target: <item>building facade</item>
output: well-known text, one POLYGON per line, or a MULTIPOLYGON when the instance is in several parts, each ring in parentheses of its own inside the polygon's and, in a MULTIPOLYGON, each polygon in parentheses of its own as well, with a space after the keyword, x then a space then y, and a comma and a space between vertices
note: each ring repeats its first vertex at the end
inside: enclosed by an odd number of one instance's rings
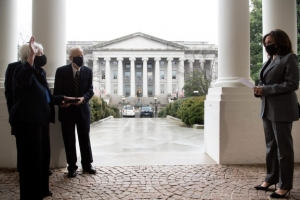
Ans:
POLYGON ((93 69, 94 75, 94 80, 93 82, 95 95, 108 99, 110 103, 117 104, 123 97, 133 100, 136 98, 143 99, 146 104, 154 97, 158 98, 161 102, 165 103, 172 97, 184 97, 184 81, 188 73, 192 72, 194 68, 201 68, 207 71, 207 75, 212 75, 215 80, 217 72, 217 46, 206 42, 172 42, 158 38, 142 33, 135 33, 109 41, 95 42, 90 42, 70 41, 67 45, 67 50, 73 46, 77 45, 82 47, 84 51, 85 64, 93 69))

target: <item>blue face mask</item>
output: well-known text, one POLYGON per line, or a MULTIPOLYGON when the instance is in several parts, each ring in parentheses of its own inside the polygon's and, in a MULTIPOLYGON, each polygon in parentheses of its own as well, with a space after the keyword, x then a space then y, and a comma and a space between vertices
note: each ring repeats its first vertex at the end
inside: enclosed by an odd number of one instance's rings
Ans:
POLYGON ((83 57, 73 57, 73 63, 74 63, 79 67, 81 67, 83 64, 83 57))
POLYGON ((272 45, 265 46, 266 52, 271 56, 275 55, 278 51, 278 48, 275 47, 275 44, 270 44, 272 45))

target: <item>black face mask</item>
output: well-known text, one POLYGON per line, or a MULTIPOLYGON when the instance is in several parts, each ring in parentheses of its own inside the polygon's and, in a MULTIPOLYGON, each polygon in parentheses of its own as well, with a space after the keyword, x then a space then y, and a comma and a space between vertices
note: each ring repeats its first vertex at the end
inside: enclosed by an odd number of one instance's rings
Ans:
POLYGON ((42 66, 46 65, 47 61, 47 57, 44 55, 40 56, 35 56, 34 62, 34 66, 35 65, 39 67, 44 67, 42 66))
POLYGON ((74 63, 79 67, 81 67, 83 64, 83 57, 73 57, 73 63, 74 63))
POLYGON ((266 52, 271 56, 275 55, 278 51, 278 48, 275 47, 275 44, 270 44, 272 45, 265 46, 266 52))

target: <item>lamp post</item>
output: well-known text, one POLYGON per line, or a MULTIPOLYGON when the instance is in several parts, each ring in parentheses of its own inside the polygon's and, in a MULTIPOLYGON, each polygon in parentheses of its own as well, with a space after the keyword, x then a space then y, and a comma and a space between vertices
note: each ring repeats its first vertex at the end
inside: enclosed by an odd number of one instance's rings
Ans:
POLYGON ((123 119, 123 110, 125 103, 125 98, 123 95, 122 100, 122 102, 119 102, 119 105, 123 106, 121 108, 121 115, 123 119))
POLYGON ((151 102, 149 103, 154 105, 154 117, 157 117, 157 108, 158 104, 161 104, 159 103, 161 102, 157 101, 157 97, 154 97, 154 103, 151 102))

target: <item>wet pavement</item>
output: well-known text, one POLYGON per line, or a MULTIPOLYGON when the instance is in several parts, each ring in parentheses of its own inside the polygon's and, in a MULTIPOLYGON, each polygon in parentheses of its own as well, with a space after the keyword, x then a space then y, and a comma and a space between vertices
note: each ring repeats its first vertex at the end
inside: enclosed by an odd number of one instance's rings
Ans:
MULTIPOLYGON (((269 195, 274 191, 274 186, 267 191, 257 191, 252 187, 264 181, 265 171, 265 165, 218 165, 208 156, 204 153, 203 144, 203 130, 183 127, 164 119, 150 118, 127 118, 123 119, 113 119, 100 123, 94 123, 91 127, 91 140, 94 157, 94 165, 97 170, 97 175, 82 173, 81 166, 78 170, 78 175, 74 178, 68 178, 66 168, 53 169, 54 173, 50 177, 50 186, 53 196, 44 199, 104 200, 118 199, 122 200, 161 199, 167 199, 171 200, 206 199, 216 200, 223 199, 270 199, 269 195)), ((10 200, 19 199, 18 174, 15 169, 0 169, 0 200, 10 200)), ((294 187, 287 199, 300 199, 300 164, 295 164, 294 181, 294 187)), ((80 155, 77 162, 80 163, 80 155)))

